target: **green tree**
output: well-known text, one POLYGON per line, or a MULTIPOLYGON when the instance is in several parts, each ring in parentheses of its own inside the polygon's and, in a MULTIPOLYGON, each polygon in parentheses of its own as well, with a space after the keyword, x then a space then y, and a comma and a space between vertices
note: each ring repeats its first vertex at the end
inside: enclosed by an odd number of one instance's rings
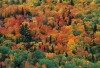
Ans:
POLYGON ((42 65, 44 64, 48 67, 46 68, 58 68, 58 64, 55 60, 47 58, 43 58, 45 59, 40 59, 39 63, 42 65))
POLYGON ((100 4, 100 0, 95 0, 93 1, 97 4, 100 4))
POLYGON ((9 47, 13 46, 13 42, 10 40, 6 40, 3 42, 3 46, 5 46, 9 47))
POLYGON ((37 59, 41 59, 45 58, 45 56, 44 52, 40 51, 41 50, 36 50, 33 54, 33 58, 37 59))
POLYGON ((9 54, 13 54, 14 55, 14 59, 11 61, 14 63, 13 66, 14 68, 18 67, 19 68, 23 68, 24 67, 23 62, 25 60, 27 60, 28 56, 27 52, 26 52, 23 50, 16 49, 18 50, 13 50, 9 51, 9 54))
POLYGON ((83 32, 79 30, 74 30, 73 33, 74 36, 77 36, 81 34, 83 32))
POLYGON ((10 48, 5 46, 0 46, 0 50, 1 56, 0 61, 4 61, 6 57, 7 59, 8 55, 8 54, 10 50, 10 48))
POLYGON ((71 62, 67 64, 65 64, 64 68, 77 68, 76 64, 71 62))
POLYGON ((0 1, 0 8, 2 8, 2 1, 0 1))
POLYGON ((74 6, 74 1, 72 0, 70 0, 70 5, 74 6))
POLYGON ((23 37, 24 42, 31 42, 32 40, 32 35, 30 30, 29 29, 27 24, 23 24, 20 28, 20 32, 19 30, 20 34, 22 34, 22 39, 23 37))

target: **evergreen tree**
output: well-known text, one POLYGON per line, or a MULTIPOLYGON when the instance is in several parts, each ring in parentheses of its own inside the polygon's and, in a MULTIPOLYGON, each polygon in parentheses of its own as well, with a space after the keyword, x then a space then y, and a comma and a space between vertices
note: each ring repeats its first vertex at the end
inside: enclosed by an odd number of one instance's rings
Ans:
POLYGON ((54 53, 54 46, 52 45, 51 53, 54 53))
POLYGON ((50 34, 50 44, 52 44, 52 36, 50 34))
POLYGON ((0 8, 2 8, 2 1, 0 1, 0 8))
POLYGON ((31 32, 29 29, 27 24, 23 24, 20 28, 20 35, 21 33, 24 40, 24 42, 28 42, 32 41, 32 37, 31 32))
POLYGON ((22 8, 21 14, 24 15, 24 8, 22 8))
POLYGON ((71 13, 70 8, 68 11, 68 18, 71 13))
POLYGON ((97 30, 97 27, 95 23, 93 30, 94 34, 97 30))
POLYGON ((25 3, 26 1, 27 0, 22 0, 22 3, 25 3))
POLYGON ((60 0, 60 3, 62 3, 62 0, 60 0))
POLYGON ((70 0, 70 5, 74 6, 74 1, 72 0, 70 0))
POLYGON ((72 19, 72 17, 70 16, 68 21, 68 25, 71 25, 72 19))

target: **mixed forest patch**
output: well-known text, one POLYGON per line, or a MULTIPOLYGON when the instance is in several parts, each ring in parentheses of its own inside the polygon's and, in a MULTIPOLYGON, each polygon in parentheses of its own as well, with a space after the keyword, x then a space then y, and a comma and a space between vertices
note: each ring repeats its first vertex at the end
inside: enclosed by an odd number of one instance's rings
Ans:
POLYGON ((0 0, 0 68, 100 68, 100 0, 0 0))

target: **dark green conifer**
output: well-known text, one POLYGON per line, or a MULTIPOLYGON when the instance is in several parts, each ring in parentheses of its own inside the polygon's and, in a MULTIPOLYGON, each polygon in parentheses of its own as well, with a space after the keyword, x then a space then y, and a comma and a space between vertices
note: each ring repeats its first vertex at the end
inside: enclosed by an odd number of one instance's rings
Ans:
POLYGON ((74 1, 72 0, 70 0, 70 5, 74 6, 74 1))

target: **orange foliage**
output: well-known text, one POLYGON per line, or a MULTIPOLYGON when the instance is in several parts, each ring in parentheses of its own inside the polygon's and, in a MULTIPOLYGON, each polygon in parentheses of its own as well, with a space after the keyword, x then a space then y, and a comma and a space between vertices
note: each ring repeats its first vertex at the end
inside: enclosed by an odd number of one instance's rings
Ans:
POLYGON ((100 43, 100 38, 95 38, 94 41, 96 43, 100 43))
POLYGON ((46 53, 46 57, 52 57, 56 55, 55 53, 46 53))
POLYGON ((84 37, 84 42, 87 43, 91 43, 92 39, 89 37, 84 37))

